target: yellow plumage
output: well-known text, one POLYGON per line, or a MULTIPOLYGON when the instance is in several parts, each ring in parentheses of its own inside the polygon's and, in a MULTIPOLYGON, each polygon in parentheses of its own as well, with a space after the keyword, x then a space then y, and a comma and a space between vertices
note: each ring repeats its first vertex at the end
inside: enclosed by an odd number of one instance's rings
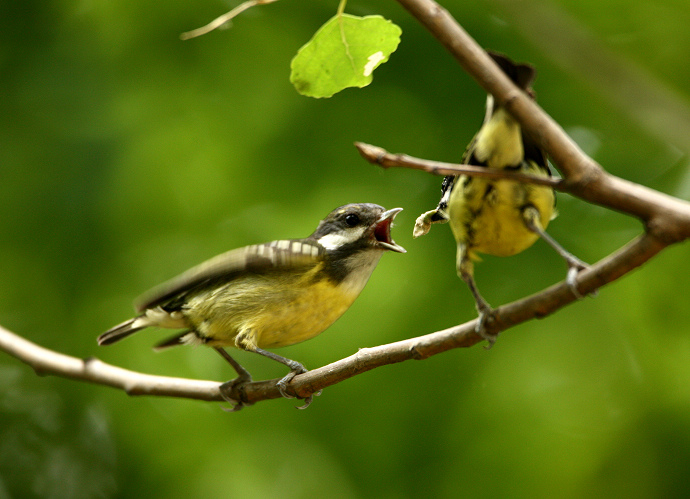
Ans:
POLYGON ((332 324, 350 307, 359 294, 359 289, 351 291, 344 287, 335 285, 331 280, 318 277, 322 270, 322 265, 318 264, 304 272, 280 275, 251 275, 243 276, 226 285, 200 293, 189 299, 185 306, 185 315, 188 322, 187 326, 199 334, 189 335, 189 343, 195 343, 199 337, 206 338, 205 344, 212 347, 235 346, 248 350, 283 347, 292 345, 315 337, 332 324), (324 307, 321 303, 330 303, 330 307, 324 307))
POLYGON ((406 252, 391 239, 390 231, 394 217, 402 208, 387 210, 375 204, 361 203, 346 205, 335 209, 320 223, 314 233, 304 239, 281 240, 232 250, 215 257, 154 288, 138 299, 135 307, 139 315, 113 327, 99 336, 98 344, 109 345, 148 327, 158 327, 184 330, 157 345, 157 350, 183 344, 202 344, 212 347, 232 365, 239 377, 221 386, 221 394, 230 393, 235 385, 251 381, 250 374, 222 348, 229 346, 259 354, 288 366, 291 371, 276 384, 286 398, 286 386, 295 375, 307 371, 302 364, 265 349, 292 345, 313 338, 329 327, 349 308, 365 286, 384 251, 406 252))
MULTIPOLYGON (((462 175, 445 177, 443 185, 443 196, 437 208, 421 215, 416 221, 414 237, 427 233, 432 223, 449 222, 457 244, 457 273, 468 285, 474 297, 480 317, 476 330, 492 343, 496 339, 485 334, 484 324, 494 311, 478 291, 473 275, 473 261, 479 260, 478 253, 499 256, 512 256, 530 247, 541 236, 562 255, 574 273, 569 273, 569 282, 573 288, 576 271, 585 267, 583 263, 565 251, 544 232, 551 219, 555 217, 555 196, 552 187, 501 179, 462 175)), ((550 177, 546 154, 532 139, 523 132, 518 122, 502 107, 495 104, 493 97, 489 95, 484 123, 466 150, 461 163, 544 177, 550 177)), ((530 86, 535 74, 533 66, 515 63, 503 55, 491 53, 494 60, 519 88, 533 96, 530 86)))
MULTIPOLYGON (((508 180, 466 176, 462 175, 455 179, 445 212, 458 245, 458 264, 465 255, 477 260, 476 252, 498 256, 512 256, 525 250, 537 240, 539 235, 525 225, 524 212, 528 207, 536 210, 540 224, 544 230, 554 215, 555 196, 552 188, 508 180)), ((482 128, 468 152, 480 164, 484 163, 491 168, 507 168, 522 173, 546 177, 550 175, 547 168, 531 160, 523 161, 524 154, 520 127, 504 109, 499 109, 482 128)))

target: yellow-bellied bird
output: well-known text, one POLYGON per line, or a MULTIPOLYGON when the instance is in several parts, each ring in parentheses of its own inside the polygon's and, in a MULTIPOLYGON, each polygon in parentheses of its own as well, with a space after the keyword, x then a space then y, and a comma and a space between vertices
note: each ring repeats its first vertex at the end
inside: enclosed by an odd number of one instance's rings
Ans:
POLYGON ((306 372, 304 365, 264 349, 292 345, 312 338, 324 331, 349 308, 365 286, 383 253, 388 250, 404 253, 404 249, 392 240, 390 231, 393 220, 401 208, 387 210, 375 204, 350 204, 337 208, 321 221, 314 233, 305 239, 280 240, 229 251, 195 267, 146 293, 135 302, 137 316, 103 333, 97 340, 100 345, 112 344, 144 328, 157 327, 185 330, 157 345, 157 349, 183 344, 204 344, 217 350, 237 371, 238 377, 222 386, 221 393, 228 394, 236 384, 251 381, 250 375, 221 347, 230 346, 257 353, 287 365, 291 371, 277 383, 282 395, 287 397, 286 386, 295 375, 306 372))
MULTIPOLYGON (((485 323, 493 314, 492 308, 479 292, 474 279, 474 261, 479 260, 478 253, 500 256, 510 256, 522 252, 541 237, 559 252, 569 266, 568 283, 577 295, 575 280, 578 272, 587 265, 563 249, 545 230, 550 220, 556 216, 554 191, 551 187, 510 180, 463 175, 445 177, 442 186, 442 197, 437 208, 421 215, 417 220, 414 231, 415 238, 427 233, 431 224, 449 222, 457 244, 457 273, 467 284, 474 297, 479 315, 477 331, 492 345, 496 337, 486 334, 485 323)), ((487 98, 485 119, 482 126, 467 148, 462 160, 463 164, 506 170, 543 177, 551 177, 546 154, 506 110, 495 102, 490 93, 487 98)), ((491 57, 515 84, 533 98, 531 84, 535 76, 535 69, 529 64, 517 64, 502 54, 490 53, 491 57)))

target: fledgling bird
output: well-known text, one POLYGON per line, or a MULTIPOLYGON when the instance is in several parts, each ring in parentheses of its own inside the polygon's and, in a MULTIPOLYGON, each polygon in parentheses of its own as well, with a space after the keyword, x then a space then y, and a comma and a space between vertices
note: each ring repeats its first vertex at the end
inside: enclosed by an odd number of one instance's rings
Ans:
MULTIPOLYGON (((515 255, 525 250, 541 237, 564 258, 569 268, 567 281, 574 293, 579 297, 575 284, 577 273, 588 266, 563 249, 545 230, 551 220, 556 216, 554 191, 551 187, 502 179, 463 175, 445 177, 442 186, 442 197, 437 208, 421 215, 415 223, 414 238, 426 234, 431 224, 449 222, 457 244, 456 266, 458 274, 467 284, 474 297, 479 315, 476 331, 492 345, 497 338, 485 332, 486 321, 493 315, 493 309, 479 292, 474 279, 474 261, 479 260, 478 253, 500 256, 515 255)), ((551 177, 546 154, 529 135, 522 130, 520 124, 488 94, 483 125, 468 146, 462 159, 462 164, 507 170, 542 177, 551 177)), ((492 52, 488 53, 518 87, 534 98, 531 86, 536 73, 532 65, 514 62, 504 55, 492 52)))
MULTIPOLYGON (((388 250, 403 253, 407 251, 392 240, 390 231, 393 220, 402 208, 387 210, 375 204, 349 204, 335 209, 319 224, 314 233, 304 239, 281 240, 237 249, 219 255, 195 267, 146 293, 135 302, 137 316, 114 327, 99 336, 98 345, 109 345, 145 328, 156 327, 185 330, 154 347, 160 349, 182 344, 203 344, 214 348, 231 364, 238 374, 236 379, 222 385, 221 392, 226 397, 236 384, 252 381, 250 374, 222 348, 229 346, 256 353, 287 365, 291 371, 277 383, 282 395, 289 398, 285 388, 294 376, 308 370, 301 364, 265 349, 292 345, 312 338, 324 331, 349 308, 365 286, 383 253, 388 250)), ((242 402, 234 401, 236 410, 242 407, 242 402)), ((309 406, 310 396, 303 407, 309 406)))

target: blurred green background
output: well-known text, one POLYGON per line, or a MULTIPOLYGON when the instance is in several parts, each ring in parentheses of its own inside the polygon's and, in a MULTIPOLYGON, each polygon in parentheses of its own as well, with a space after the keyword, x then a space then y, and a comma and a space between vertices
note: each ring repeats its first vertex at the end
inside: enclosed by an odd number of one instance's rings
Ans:
MULTIPOLYGON (((403 27, 402 44, 365 90, 350 89, 326 101, 300 97, 288 82, 290 59, 337 7, 337 2, 280 2, 246 12, 229 29, 181 43, 179 33, 201 26, 236 4, 228 2, 3 1, 0 7, 0 324, 41 345, 78 357, 96 356, 115 365, 148 373, 225 381, 234 373, 211 350, 187 348, 153 354, 149 347, 168 333, 152 331, 99 350, 96 335, 132 315, 131 299, 150 287, 217 253, 247 244, 308 235, 332 208, 350 202, 375 202, 388 208, 403 206, 393 235, 409 254, 386 254, 360 299, 334 326, 314 340, 278 351, 314 369, 368 347, 432 332, 474 318, 473 298, 454 274, 454 246, 449 229, 440 226, 419 241, 411 238, 414 218, 437 203, 441 179, 414 171, 382 170, 362 161, 351 143, 358 140, 429 159, 457 161, 482 120, 484 94, 444 49, 395 2, 350 1, 347 11, 358 15, 380 13, 403 27)), ((673 246, 635 273, 542 321, 533 321, 504 333, 492 351, 478 347, 374 370, 325 390, 307 411, 295 411, 296 401, 267 401, 235 414, 224 413, 218 404, 173 399, 131 398, 116 390, 52 377, 41 378, 15 359, 0 353, 0 498, 11 497, 344 497, 682 497, 690 490, 690 312, 686 288, 689 248, 673 246)), ((481 44, 538 66, 536 88, 540 104, 609 172, 679 197, 690 197, 690 64, 690 11, 686 0, 448 1, 444 5, 481 44)), ((560 215, 549 231, 577 256, 593 263, 636 236, 642 229, 637 221, 560 194, 560 215)), ((478 285, 493 306, 511 301, 563 279, 566 267, 542 241, 512 258, 486 258, 476 269, 478 285)), ((284 368, 240 351, 235 356, 259 379, 281 376, 284 368)))

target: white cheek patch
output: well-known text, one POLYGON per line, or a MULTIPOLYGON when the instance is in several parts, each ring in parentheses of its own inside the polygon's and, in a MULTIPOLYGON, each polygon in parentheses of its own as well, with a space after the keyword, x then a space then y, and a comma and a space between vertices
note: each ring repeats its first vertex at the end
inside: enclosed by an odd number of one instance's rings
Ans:
POLYGON ((361 238, 366 228, 363 226, 357 228, 342 232, 331 233, 321 237, 318 241, 326 250, 334 250, 344 245, 355 241, 361 238))

